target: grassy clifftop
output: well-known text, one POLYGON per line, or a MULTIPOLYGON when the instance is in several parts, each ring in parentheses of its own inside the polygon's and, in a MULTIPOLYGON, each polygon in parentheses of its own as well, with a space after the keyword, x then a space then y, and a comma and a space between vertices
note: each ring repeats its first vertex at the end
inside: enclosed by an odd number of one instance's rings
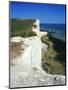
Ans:
POLYGON ((32 26, 35 26, 33 25, 35 21, 36 20, 30 19, 25 20, 17 19, 10 19, 10 26, 11 32, 11 36, 18 36, 27 37, 36 35, 36 33, 32 31, 32 26))

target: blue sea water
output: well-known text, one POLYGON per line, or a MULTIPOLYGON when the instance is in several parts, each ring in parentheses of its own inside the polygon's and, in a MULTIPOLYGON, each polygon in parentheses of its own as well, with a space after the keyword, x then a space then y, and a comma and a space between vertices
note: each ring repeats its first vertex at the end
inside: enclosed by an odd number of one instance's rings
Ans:
POLYGON ((65 41, 65 32, 66 32, 65 28, 65 24, 45 24, 41 23, 40 26, 40 30, 43 31, 47 31, 49 34, 50 35, 55 38, 59 39, 63 41, 65 41))

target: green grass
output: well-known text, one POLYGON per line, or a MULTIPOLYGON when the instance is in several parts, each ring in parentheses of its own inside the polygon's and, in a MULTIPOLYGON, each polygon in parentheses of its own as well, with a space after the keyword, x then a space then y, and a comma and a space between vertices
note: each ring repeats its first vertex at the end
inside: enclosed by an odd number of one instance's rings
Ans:
POLYGON ((47 44, 49 46, 47 47, 52 47, 52 43, 53 44, 49 39, 48 35, 45 36, 45 35, 41 37, 41 40, 42 42, 47 44))
POLYGON ((53 41, 52 43, 48 36, 43 36, 41 39, 44 44, 45 42, 48 46, 47 52, 44 53, 44 55, 42 55, 42 65, 43 69, 49 73, 54 74, 63 74, 64 76, 65 72, 65 67, 61 60, 56 57, 61 54, 57 52, 53 47, 53 41))
POLYGON ((11 37, 14 36, 19 36, 26 37, 35 36, 36 34, 36 33, 32 31, 32 27, 36 28, 36 25, 34 25, 35 20, 31 19, 24 20, 16 19, 11 19, 10 21, 10 25, 11 29, 10 27, 11 31, 11 37))

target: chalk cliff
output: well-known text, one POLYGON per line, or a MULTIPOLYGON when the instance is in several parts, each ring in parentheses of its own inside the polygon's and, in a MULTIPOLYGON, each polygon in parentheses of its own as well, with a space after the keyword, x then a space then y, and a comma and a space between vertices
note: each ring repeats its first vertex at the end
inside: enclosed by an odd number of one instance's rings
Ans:
MULTIPOLYGON (((37 36, 35 36, 27 38, 23 38, 19 36, 20 37, 16 36, 18 37, 12 37, 11 40, 11 44, 12 42, 19 43, 17 42, 22 42, 21 51, 21 55, 16 58, 15 58, 11 61, 15 61, 13 60, 17 61, 13 64, 15 65, 10 65, 10 86, 11 88, 16 87, 25 87, 36 86, 40 86, 55 85, 65 85, 65 76, 61 75, 55 75, 49 74, 44 71, 41 66, 41 60, 42 52, 41 50, 43 47, 42 43, 40 38, 42 37, 40 36, 47 35, 47 32, 40 32, 40 29, 39 20, 36 20, 35 25, 36 25, 38 26, 34 28, 34 26, 32 30, 37 33, 37 36), (26 47, 24 47, 24 51, 22 50, 23 46, 23 41, 26 47)), ((45 49, 47 49, 46 47, 45 49)))

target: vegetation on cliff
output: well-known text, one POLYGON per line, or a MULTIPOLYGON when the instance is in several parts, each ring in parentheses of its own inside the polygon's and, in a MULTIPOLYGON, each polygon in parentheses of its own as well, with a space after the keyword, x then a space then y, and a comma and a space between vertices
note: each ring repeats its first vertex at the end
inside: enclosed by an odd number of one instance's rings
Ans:
POLYGON ((32 27, 36 27, 34 24, 35 20, 31 19, 24 20, 16 19, 10 19, 10 24, 11 36, 19 36, 26 37, 35 36, 36 34, 33 30, 32 32, 32 27))
POLYGON ((48 46, 47 52, 43 53, 45 54, 41 56, 43 56, 42 59, 42 65, 43 69, 49 73, 54 74, 63 74, 64 76, 65 72, 65 54, 64 56, 65 52, 65 48, 64 45, 65 45, 63 41, 62 43, 62 41, 55 38, 54 38, 47 36, 43 36, 41 39, 44 44, 45 42, 48 46))

